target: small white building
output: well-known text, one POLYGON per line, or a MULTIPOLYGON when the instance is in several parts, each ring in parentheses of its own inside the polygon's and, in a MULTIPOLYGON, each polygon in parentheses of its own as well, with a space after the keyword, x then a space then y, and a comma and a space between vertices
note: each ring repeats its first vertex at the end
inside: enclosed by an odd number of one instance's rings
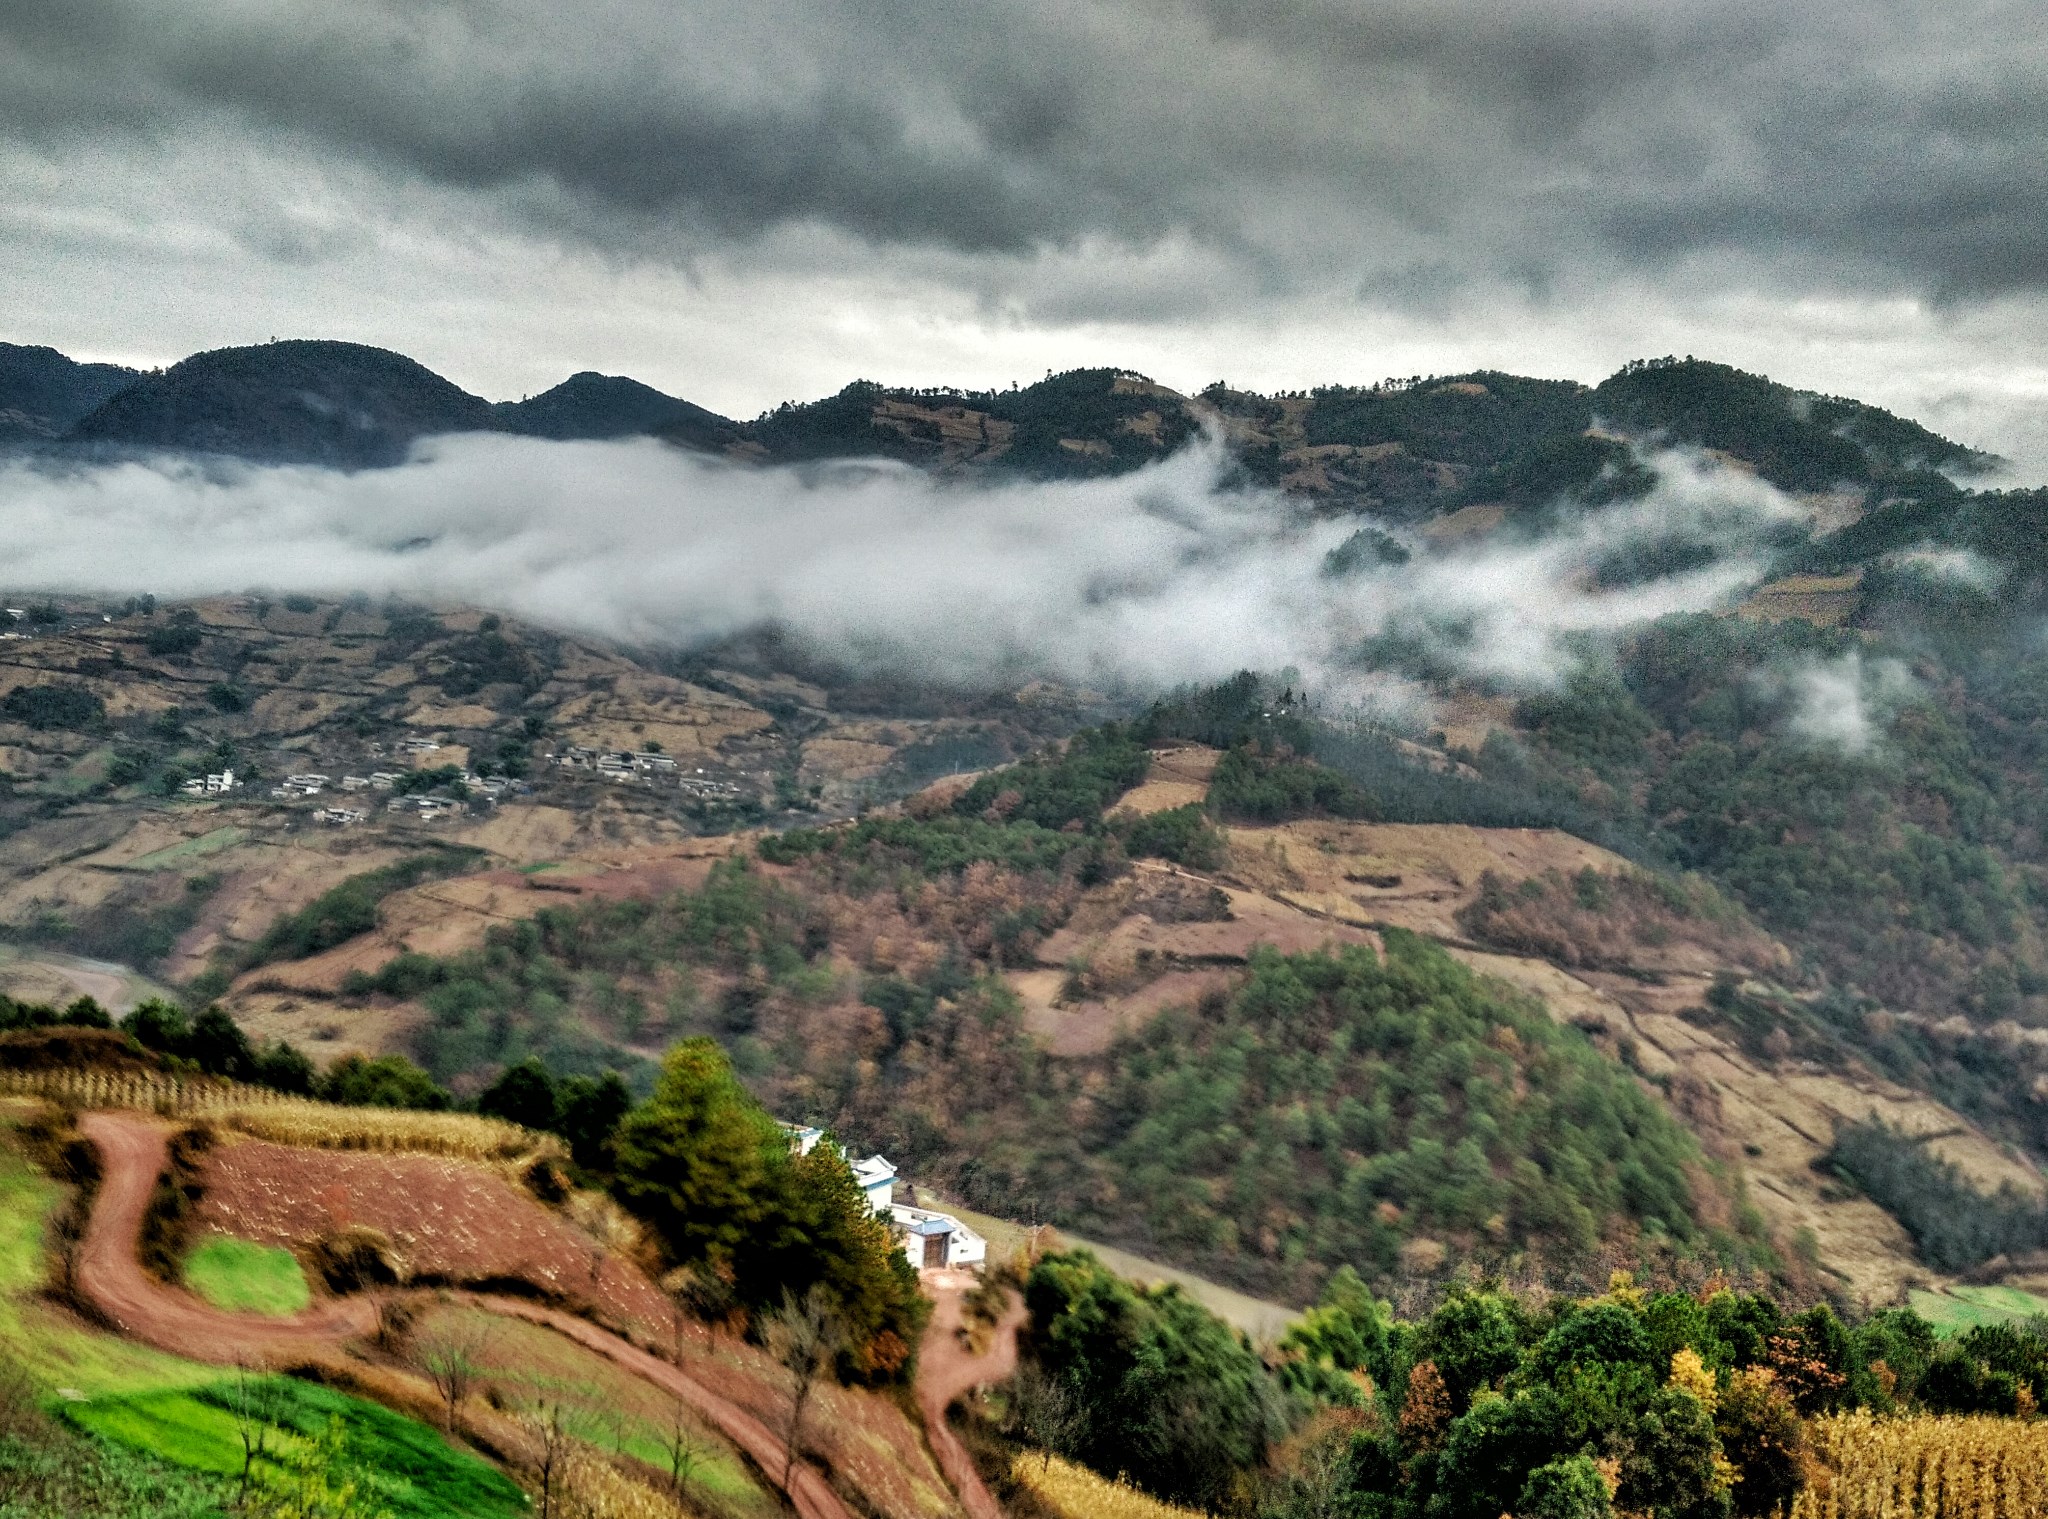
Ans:
POLYGON ((879 1154, 874 1154, 864 1160, 853 1162, 851 1168, 857 1182, 862 1188, 871 1206, 878 1213, 886 1212, 892 1207, 894 1183, 898 1173, 894 1165, 879 1154))
POLYGON ((956 1267, 978 1267, 986 1262, 987 1240, 950 1215, 898 1203, 891 1205, 888 1211, 893 1222, 903 1229, 905 1253, 912 1265, 920 1270, 956 1267))
POLYGON ((798 1155, 808 1155, 824 1135, 824 1131, 818 1127, 782 1122, 780 1126, 788 1138, 790 1146, 798 1155))
POLYGON ((217 796, 229 794, 237 788, 238 783, 231 767, 220 772, 207 774, 184 782, 181 789, 186 795, 201 796, 217 796))

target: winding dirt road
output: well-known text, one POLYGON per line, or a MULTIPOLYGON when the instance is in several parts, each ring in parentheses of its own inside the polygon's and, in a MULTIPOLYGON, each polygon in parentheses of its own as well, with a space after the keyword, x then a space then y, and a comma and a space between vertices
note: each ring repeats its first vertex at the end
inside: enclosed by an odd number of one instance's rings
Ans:
POLYGON ((82 1115, 78 1127, 100 1152, 103 1176, 79 1251, 76 1281, 83 1296, 122 1333, 171 1352, 212 1363, 263 1360, 325 1347, 374 1328, 374 1311, 369 1301, 339 1298, 289 1318, 224 1313, 151 1277, 140 1265, 137 1252, 144 1216, 157 1181, 168 1165, 166 1129, 128 1113, 99 1112, 82 1115))
POLYGON ((925 1284, 936 1305, 919 1352, 915 1392, 930 1446, 942 1471, 972 1519, 1004 1519, 1004 1511, 983 1482, 973 1460, 947 1421, 946 1410, 953 1400, 974 1389, 1007 1379, 1016 1368, 1017 1332, 1025 1316, 1022 1303, 1013 1297, 993 1332, 988 1348, 979 1355, 969 1353, 957 1334, 963 1323, 963 1299, 977 1280, 971 1273, 956 1270, 925 1273, 925 1284))
MULTIPOLYGON (((103 1176, 80 1249, 76 1280, 83 1297, 123 1334, 165 1350, 214 1364, 235 1364, 337 1348, 342 1340, 371 1332, 375 1313, 367 1301, 342 1297, 289 1319, 227 1313, 154 1279, 141 1268, 137 1253, 142 1223, 154 1186, 167 1165, 167 1133, 162 1126, 126 1112, 97 1112, 82 1116, 79 1128, 101 1153, 103 1176)), ((464 1295, 489 1311, 548 1327, 683 1400, 753 1459, 772 1483, 779 1477, 784 1461, 782 1439, 758 1418, 701 1385, 675 1366, 586 1321, 535 1303, 504 1296, 464 1295)), ((799 1462, 787 1494, 800 1519, 854 1519, 848 1508, 815 1467, 799 1462)), ((975 1519, 1000 1519, 1000 1514, 971 1510, 975 1519)))

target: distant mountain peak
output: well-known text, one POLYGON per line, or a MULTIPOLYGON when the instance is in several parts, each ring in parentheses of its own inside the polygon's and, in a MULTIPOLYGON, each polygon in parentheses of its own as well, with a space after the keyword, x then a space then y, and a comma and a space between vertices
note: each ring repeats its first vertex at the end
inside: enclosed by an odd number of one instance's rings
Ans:
POLYGON ((705 448, 721 448, 739 437, 738 425, 714 413, 632 379, 585 370, 543 393, 516 403, 501 403, 495 409, 500 426, 513 433, 559 440, 586 439, 595 440, 654 435, 705 448))
POLYGON ((492 406, 403 355, 364 344, 334 340, 294 339, 203 352, 139 381, 81 420, 70 436, 84 442, 229 454, 265 462, 307 463, 349 468, 398 463, 419 436, 498 428, 492 406))

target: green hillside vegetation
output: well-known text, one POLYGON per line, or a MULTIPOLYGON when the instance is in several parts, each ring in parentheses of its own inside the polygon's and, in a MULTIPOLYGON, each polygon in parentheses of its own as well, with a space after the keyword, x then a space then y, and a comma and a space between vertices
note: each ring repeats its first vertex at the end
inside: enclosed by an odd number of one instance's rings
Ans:
MULTIPOLYGON (((1853 1053, 2027 1144, 2048 1144, 2042 1109, 2026 1095, 2029 1061, 1971 1042, 1939 1041, 1911 1017, 1873 1016, 1878 1008, 1941 1017, 1959 1008, 1981 1023, 2038 1015, 2048 983, 2038 948, 2048 924, 2048 864, 2039 842, 2048 811, 2042 760, 2048 759, 2048 663, 2006 645, 2003 635, 1947 664, 1919 639, 1687 615, 1663 620, 1622 640, 1610 665, 1589 664, 1556 691, 1525 699, 1518 712, 1526 742, 1495 741, 1468 759, 1486 777, 1531 778, 1536 796, 1555 796, 1560 782, 1576 790, 1581 816, 1560 808, 1557 824, 1649 862, 1698 871, 1807 959, 1813 981, 1792 1022, 1808 1024, 1845 1059, 1853 1053), (1842 731, 1801 727, 1813 681, 1823 681, 1858 713, 1842 731)), ((1732 1019, 1755 1010, 1733 998, 1720 1006, 1732 1019)))
POLYGON ((747 429, 747 439, 781 460, 884 456, 916 463, 932 462, 940 455, 939 438, 898 418, 880 421, 883 402, 895 402, 928 409, 960 408, 990 419, 1010 435, 994 466, 1045 478, 1117 474, 1166 456, 1194 436, 1195 424, 1178 398, 1118 384, 1122 371, 1085 368, 1051 376, 1029 386, 1002 391, 894 390, 869 381, 856 381, 832 397, 806 404, 787 403, 755 420, 747 429))
POLYGON ((11 434, 39 438, 57 438, 92 410, 136 381, 140 372, 122 366, 100 363, 79 363, 47 347, 0 343, 0 430, 0 438, 11 434))
POLYGON ((1726 451, 1755 464, 1764 478, 1788 489, 1825 489, 1842 482, 1863 482, 1897 470, 1977 467, 1986 461, 1975 452, 1894 415, 1854 401, 1803 394, 1759 376, 1705 360, 1666 358, 1632 362, 1592 391, 1593 406, 1604 419, 1624 426, 1659 432, 1675 441, 1726 451))
POLYGON ((1382 1519, 1495 1519, 1504 1513, 1598 1519, 1621 1513, 1704 1519, 1779 1513, 1809 1480, 1807 1419, 1847 1409, 2027 1415, 2048 1372, 2048 1337, 2039 1325, 1978 1327, 1945 1343, 1912 1310, 1888 1309, 1846 1322, 1826 1305, 1795 1312, 1770 1298, 1710 1284, 1698 1293, 1644 1290, 1620 1275, 1601 1296, 1536 1300, 1486 1285, 1453 1290, 1423 1317, 1399 1319, 1349 1271, 1334 1276, 1319 1303, 1263 1363, 1247 1343, 1174 1288, 1134 1289, 1077 1251, 1038 1260, 1025 1281, 1028 1359, 998 1418, 1011 1439, 1074 1457, 1168 1499, 1223 1512, 1305 1517, 1332 1512, 1382 1519), (1346 1419, 1320 1414, 1331 1405, 1357 1411, 1346 1419))
POLYGON ((633 380, 585 371, 575 375, 542 394, 517 402, 499 403, 494 409, 501 425, 516 433, 551 439, 601 439, 660 434, 702 448, 717 448, 738 438, 737 425, 692 403, 670 396, 633 380))
POLYGON ((258 1493, 278 1501, 300 1503, 299 1512, 368 1515, 382 1511, 395 1519, 442 1519, 455 1514, 482 1519, 511 1519, 529 1512, 526 1496, 511 1480, 475 1455, 452 1447, 439 1433, 413 1420, 334 1390, 287 1378, 217 1381, 195 1389, 108 1396, 62 1405, 63 1419, 104 1442, 218 1479, 215 1490, 231 1501, 238 1492, 246 1454, 239 1426, 250 1419, 269 1427, 275 1455, 256 1463, 253 1485, 258 1493))
POLYGON ((1260 954, 1236 996, 1165 1016, 1095 1058, 1049 1059, 1024 1032, 1019 1007, 988 968, 1051 924, 1062 886, 1053 866, 1013 885, 1014 907, 977 918, 981 960, 964 944, 923 974, 850 976, 830 965, 831 909, 810 891, 850 871, 849 892, 893 892, 924 875, 914 860, 889 867, 870 851, 855 861, 825 855, 823 882, 773 882, 742 861, 721 865, 700 893, 557 910, 494 932, 484 949, 448 961, 394 961, 384 984, 410 983, 434 1016, 418 1050, 440 1079, 596 1042, 592 1028, 713 1034, 772 1107, 809 1114, 992 1213, 1046 1218, 1251 1288, 1301 1298, 1344 1261, 1391 1278, 1407 1241, 1430 1236, 1482 1256, 1565 1274, 1600 1250, 1734 1264, 1769 1261, 1749 1223, 1736 1233, 1701 1228, 1696 1187, 1714 1187, 1689 1140, 1632 1078, 1536 1009, 1489 990, 1428 943, 1394 933, 1384 960, 1362 949, 1335 956, 1260 954))
MULTIPOLYGON (((1096 1100, 1099 1151, 1150 1247, 1228 1276, 1298 1293, 1325 1268, 1344 1262, 1391 1280, 1404 1241, 1431 1236, 1506 1262, 1578 1261, 1618 1228, 1684 1253, 1742 1262, 1750 1247, 1732 1234, 1714 1238, 1697 1227, 1691 1177, 1698 1152, 1660 1106, 1574 1033, 1489 991, 1428 942, 1390 930, 1384 960, 1362 949, 1299 956, 1257 951, 1246 986, 1224 1004, 1166 1013, 1119 1047, 1110 1083, 1096 1100)), ((1084 1206, 1076 1225, 1115 1236, 1118 1209, 1084 1206)))
POLYGON ((812 858, 831 863, 837 879, 857 890, 894 867, 908 866, 927 876, 944 876, 981 862, 1028 874, 1068 875, 1088 885, 1113 875, 1128 856, 1153 856, 1195 866, 1220 858, 1221 841, 1194 810, 1146 818, 1107 811, 1121 795, 1142 781, 1150 769, 1150 755, 1138 730, 1114 723, 1076 733, 1067 744, 978 777, 940 816, 868 818, 847 830, 793 830, 760 842, 760 858, 781 865, 812 858))
POLYGON ((1940 1159, 1924 1145, 1877 1119, 1841 1126, 1826 1159, 1830 1165, 1900 1221, 1912 1237, 1921 1258, 1942 1271, 1965 1272, 2000 1256, 2022 1256, 2048 1247, 2048 1205, 2009 1186, 1989 1196, 1970 1185, 1955 1166, 1940 1159))
POLYGON ((397 464, 415 438, 429 434, 493 429, 498 425, 490 405, 402 355, 364 345, 329 341, 292 340, 202 353, 136 380, 78 422, 70 437, 83 442, 220 452, 269 461, 358 467, 397 464))

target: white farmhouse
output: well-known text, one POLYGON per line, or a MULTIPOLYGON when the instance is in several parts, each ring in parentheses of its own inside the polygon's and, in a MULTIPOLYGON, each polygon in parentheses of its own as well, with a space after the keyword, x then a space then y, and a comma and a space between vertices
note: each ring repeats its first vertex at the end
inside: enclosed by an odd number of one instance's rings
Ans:
MULTIPOLYGON (((986 1261, 987 1240, 950 1215, 893 1201, 894 1188, 899 1172, 884 1156, 874 1154, 848 1164, 874 1211, 887 1217, 903 1235, 905 1255, 918 1270, 981 1265, 986 1261)), ((806 1156, 826 1137, 822 1128, 785 1122, 781 1126, 793 1151, 806 1156)))
POLYGON ((985 1239, 953 1216, 896 1202, 888 1210, 892 1221, 905 1231, 905 1252, 914 1268, 929 1269, 983 1265, 986 1259, 987 1245, 985 1239))

